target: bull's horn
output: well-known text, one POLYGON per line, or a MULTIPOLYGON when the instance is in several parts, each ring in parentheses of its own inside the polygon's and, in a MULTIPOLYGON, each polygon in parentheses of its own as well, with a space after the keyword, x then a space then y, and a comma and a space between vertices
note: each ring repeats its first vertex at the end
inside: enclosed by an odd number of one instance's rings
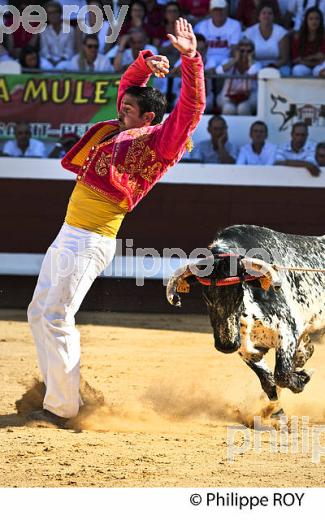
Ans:
POLYGON ((248 273, 252 275, 262 272, 265 277, 273 287, 278 288, 282 285, 281 279, 276 267, 262 260, 253 258, 244 257, 241 261, 243 266, 248 273))
POLYGON ((190 290, 190 284, 185 279, 193 275, 189 265, 187 265, 177 269, 169 279, 166 290, 166 295, 168 302, 172 305, 181 307, 181 300, 178 293, 188 293, 190 290))

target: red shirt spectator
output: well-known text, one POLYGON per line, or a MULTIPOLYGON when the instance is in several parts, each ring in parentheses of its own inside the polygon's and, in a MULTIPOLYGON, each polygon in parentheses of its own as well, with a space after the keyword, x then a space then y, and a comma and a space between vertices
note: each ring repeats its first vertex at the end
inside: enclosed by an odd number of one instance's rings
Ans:
POLYGON ((201 18, 208 15, 209 12, 210 0, 179 0, 179 3, 182 9, 185 14, 189 14, 195 17, 196 18, 201 18))
POLYGON ((302 51, 300 51, 300 46, 299 37, 296 33, 292 39, 291 48, 291 57, 292 61, 293 61, 300 57, 305 57, 319 53, 325 54, 325 36, 319 46, 317 41, 307 41, 304 46, 302 51))
MULTIPOLYGON (((20 52, 24 47, 29 46, 35 48, 37 47, 39 39, 39 35, 37 34, 34 35, 26 31, 23 27, 21 23, 15 32, 7 36, 7 45, 10 55, 14 58, 19 58, 20 52)), ((8 14, 5 18, 4 22, 6 26, 10 26, 13 24, 14 18, 12 14, 8 14)), ((17 7, 20 13, 21 14, 28 4, 23 1, 18 3, 17 7)), ((33 27, 36 27, 40 24, 37 22, 32 22, 29 24, 33 27)))

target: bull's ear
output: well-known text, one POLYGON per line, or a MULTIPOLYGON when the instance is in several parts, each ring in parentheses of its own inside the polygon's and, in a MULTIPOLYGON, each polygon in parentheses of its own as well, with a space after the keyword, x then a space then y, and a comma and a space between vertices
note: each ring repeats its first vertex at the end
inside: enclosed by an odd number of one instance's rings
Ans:
POLYGON ((281 287, 282 283, 279 272, 275 266, 268 263, 262 260, 248 257, 244 257, 241 261, 246 273, 253 276, 257 274, 260 275, 261 273, 264 275, 260 280, 261 286, 265 291, 269 290, 270 286, 276 289, 281 287))
POLYGON ((189 293, 191 284, 197 279, 193 274, 194 263, 192 266, 187 265, 176 270, 170 278, 169 278, 166 290, 166 295, 168 302, 172 305, 181 307, 181 299, 178 293, 189 293))

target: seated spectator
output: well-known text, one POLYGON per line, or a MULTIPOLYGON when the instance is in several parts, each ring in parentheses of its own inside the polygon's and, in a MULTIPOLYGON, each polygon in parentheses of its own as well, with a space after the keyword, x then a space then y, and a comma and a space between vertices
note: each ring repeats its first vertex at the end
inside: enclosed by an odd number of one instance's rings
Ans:
POLYGON ((119 33, 119 38, 126 34, 132 29, 136 28, 137 29, 142 29, 148 36, 150 31, 150 27, 146 21, 147 11, 146 4, 141 0, 132 0, 130 4, 126 18, 119 33))
POLYGON ((48 70, 52 70, 53 68, 52 64, 46 59, 39 56, 39 54, 33 47, 27 46, 21 50, 19 60, 20 66, 21 64, 22 69, 31 69, 48 70))
POLYGON ((135 28, 130 30, 130 33, 122 36, 117 52, 116 56, 114 60, 114 67, 117 72, 124 72, 131 63, 136 59, 138 55, 141 50, 151 50, 154 54, 158 54, 158 50, 153 46, 147 43, 148 39, 146 33, 141 29, 137 29, 135 28), (126 48, 127 44, 129 44, 129 48, 126 48))
POLYGON ((165 55, 168 59, 171 67, 173 67, 177 61, 179 59, 180 55, 177 49, 171 44, 169 38, 168 40, 167 34, 171 34, 175 35, 175 23, 177 19, 182 15, 181 11, 180 6, 178 2, 172 1, 168 1, 165 8, 164 21, 161 30, 160 37, 153 38, 153 44, 157 46, 159 54, 165 55))
POLYGON ((295 31, 299 31, 303 22, 304 16, 307 10, 312 7, 318 7, 324 14, 325 10, 325 0, 288 0, 287 9, 285 14, 284 21, 285 26, 289 29, 294 29, 295 31))
POLYGON ((277 68, 282 76, 286 76, 290 75, 290 68, 288 64, 289 60, 289 41, 287 31, 281 26, 274 23, 274 10, 272 4, 265 2, 260 5, 258 12, 259 23, 248 28, 245 32, 245 36, 254 42, 255 46, 255 52, 256 60, 260 63, 263 68, 268 67, 277 68))
POLYGON ((54 67, 61 61, 66 61, 71 59, 74 53, 75 47, 75 29, 69 25, 70 26, 64 28, 69 32, 63 32, 63 24, 67 24, 61 20, 62 14, 62 5, 55 1, 49 1, 46 5, 48 24, 44 31, 40 36, 40 55, 49 61, 54 67))
POLYGON ((194 148, 187 158, 204 163, 231 164, 235 164, 238 153, 238 150, 236 146, 228 141, 227 123, 223 117, 219 116, 214 116, 209 119, 208 126, 208 131, 211 137, 210 139, 198 143, 194 148))
POLYGON ((116 72, 109 58, 103 55, 98 52, 99 44, 97 36, 95 34, 85 36, 81 52, 74 56, 68 61, 63 61, 58 64, 56 68, 58 70, 62 70, 86 72, 95 72, 106 71, 112 73, 116 72))
MULTIPOLYGON (((18 59, 20 55, 22 49, 27 46, 32 47, 37 50, 39 43, 39 34, 33 34, 25 29, 21 23, 18 28, 11 34, 8 34, 6 40, 6 45, 8 49, 10 56, 14 59, 18 59)), ((18 0, 17 2, 13 2, 14 6, 18 9, 21 15, 24 10, 29 4, 24 0, 18 0)), ((6 18, 5 25, 11 26, 13 23, 13 17, 10 13, 6 18)), ((38 22, 31 22, 31 26, 38 26, 38 22)), ((11 2, 6 2, 7 4, 11 4, 11 2)))
POLYGON ((184 15, 189 20, 191 24, 197 23, 208 15, 210 6, 210 0, 180 0, 180 5, 184 15))
POLYGON ((241 35, 241 30, 240 23, 236 20, 229 18, 227 14, 228 10, 228 5, 226 0, 210 0, 210 6, 211 16, 208 18, 198 23, 195 27, 195 32, 204 35, 208 43, 207 59, 206 68, 209 69, 217 66, 230 57, 231 48, 239 42, 241 35))
POLYGON ((90 10, 87 12, 84 18, 85 24, 89 27, 81 32, 79 25, 76 26, 76 33, 77 49, 80 53, 82 51, 83 47, 84 38, 86 34, 93 34, 98 37, 99 47, 99 53, 104 54, 109 50, 110 46, 105 40, 106 36, 111 35, 111 27, 109 23, 106 19, 106 15, 103 9, 103 5, 100 0, 88 0, 87 4, 90 8, 95 7, 99 8, 102 12, 103 16, 103 22, 102 26, 99 31, 94 33, 92 28, 95 26, 98 20, 94 11, 90 10))
POLYGON ((313 75, 314 77, 318 77, 325 78, 325 61, 319 65, 315 67, 314 67, 313 71, 313 75))
POLYGON ((323 14, 317 7, 312 7, 306 11, 303 23, 299 33, 295 34, 292 40, 291 53, 291 57, 293 66, 292 71, 293 76, 308 76, 312 74, 315 67, 321 64, 325 58, 325 40, 323 14))
POLYGON ((268 129, 266 124, 262 121, 256 121, 251 125, 250 130, 251 143, 241 147, 237 161, 237 164, 242 165, 271 165, 275 164, 277 147, 273 144, 266 141, 268 134, 268 129))
MULTIPOLYGON (((258 23, 258 11, 259 7, 263 0, 239 0, 237 6, 236 15, 236 19, 240 21, 245 28, 249 27, 257 23, 258 23)), ((277 0, 269 0, 269 2, 273 7, 275 15, 275 20, 279 23, 281 23, 281 14, 277 0)))
POLYGON ((50 158, 63 158, 66 154, 79 140, 80 139, 78 135, 73 133, 67 133, 62 135, 59 142, 57 143, 56 144, 48 156, 50 158))
POLYGON ((225 80, 222 91, 218 96, 217 100, 223 114, 234 115, 251 115, 256 112, 257 96, 257 83, 256 78, 261 66, 254 61, 254 43, 243 37, 234 50, 234 58, 221 65, 216 68, 217 74, 229 74, 244 77, 229 78, 225 80), (253 79, 247 79, 248 75, 253 79))
POLYGON ((144 0, 145 6, 146 4, 147 14, 147 23, 151 30, 155 30, 157 27, 159 31, 159 29, 161 25, 161 22, 164 16, 164 10, 163 6, 158 4, 156 0, 144 0))
POLYGON ((325 142, 321 142, 317 144, 315 152, 315 161, 317 166, 321 168, 325 168, 325 142))
POLYGON ((44 144, 40 141, 36 139, 31 138, 31 133, 30 126, 26 123, 21 122, 16 124, 15 129, 15 140, 11 140, 6 142, 3 148, 3 155, 13 157, 46 157, 46 153, 44 144))
POLYGON ((319 168, 315 163, 315 144, 307 140, 308 138, 308 126, 303 122, 297 122, 292 126, 291 137, 291 142, 283 146, 278 147, 276 157, 276 164, 279 165, 289 166, 307 169, 311 175, 318 176, 320 172, 319 168))

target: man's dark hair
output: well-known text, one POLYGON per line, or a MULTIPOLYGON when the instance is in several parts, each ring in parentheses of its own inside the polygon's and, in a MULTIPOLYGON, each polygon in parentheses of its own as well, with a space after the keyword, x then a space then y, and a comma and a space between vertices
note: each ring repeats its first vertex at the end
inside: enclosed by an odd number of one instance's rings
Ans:
POLYGON ((87 34, 83 39, 82 43, 85 44, 89 41, 97 41, 95 42, 99 43, 98 36, 95 34, 87 34))
POLYGON ((324 148, 325 150, 325 142, 319 142, 316 147, 315 153, 316 151, 316 153, 320 150, 318 149, 322 149, 324 148))
POLYGON ((45 7, 46 11, 49 7, 51 7, 57 11, 59 11, 62 15, 63 10, 62 5, 58 2, 54 0, 49 0, 51 1, 46 2, 44 7, 45 7))
POLYGON ((272 10, 274 17, 276 16, 275 7, 274 9, 274 4, 268 1, 262 1, 260 5, 258 6, 257 11, 258 18, 261 12, 264 8, 268 8, 271 10, 272 10))
POLYGON ((35 68, 39 68, 40 63, 40 59, 39 54, 34 48, 30 46, 22 47, 19 58, 19 62, 22 68, 27 68, 26 62, 26 58, 27 56, 32 54, 36 54, 37 58, 37 63, 35 68))
POLYGON ((308 125, 303 121, 299 121, 295 123, 292 126, 291 134, 292 133, 294 132, 296 128, 302 127, 306 129, 306 130, 308 134, 308 125))
POLYGON ((208 129, 210 129, 213 122, 214 121, 221 121, 224 125, 225 128, 227 128, 227 123, 225 119, 222 116, 218 115, 213 115, 208 121, 208 129))
POLYGON ((258 125, 263 126, 267 136, 268 134, 268 128, 265 122, 260 120, 253 122, 250 128, 250 135, 251 135, 253 128, 258 125))
POLYGON ((167 106, 167 101, 165 96, 157 89, 150 87, 146 87, 132 86, 126 89, 125 93, 133 96, 136 100, 140 111, 140 115, 142 115, 146 112, 155 112, 155 117, 151 123, 152 126, 161 122, 165 113, 167 106))

